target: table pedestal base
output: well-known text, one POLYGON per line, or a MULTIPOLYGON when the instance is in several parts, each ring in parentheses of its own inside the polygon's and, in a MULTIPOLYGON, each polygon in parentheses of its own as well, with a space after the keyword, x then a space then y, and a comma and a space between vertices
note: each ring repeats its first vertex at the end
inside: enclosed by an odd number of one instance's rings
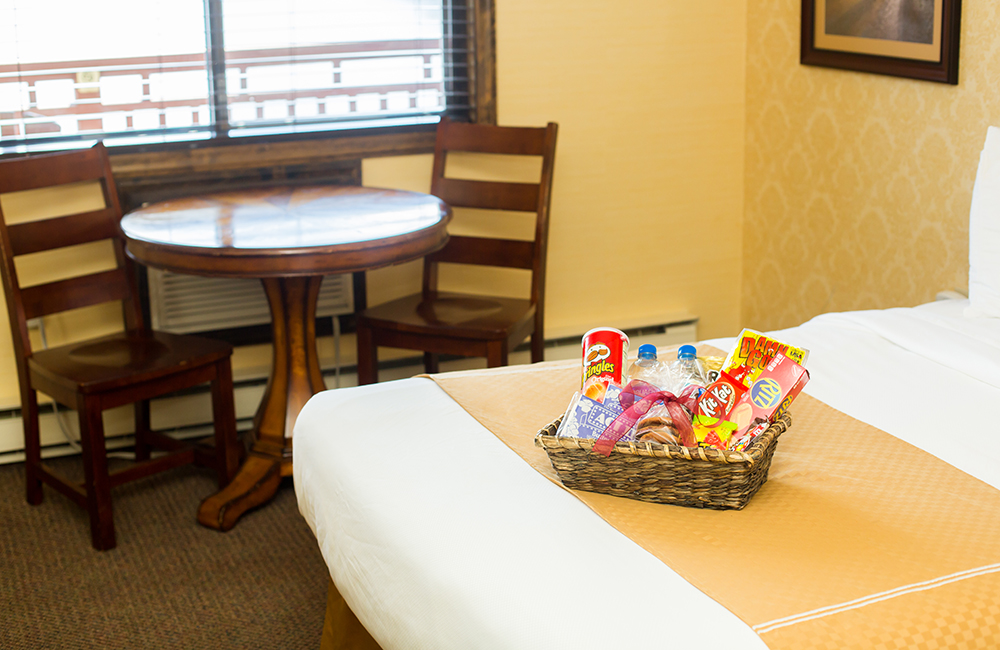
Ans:
POLYGON ((265 394, 254 420, 255 441, 244 463, 231 483, 221 491, 203 501, 198 512, 198 520, 202 525, 224 531, 231 529, 245 511, 270 501, 280 485, 281 477, 291 475, 292 469, 290 434, 296 418, 308 399, 325 388, 319 365, 315 336, 315 312, 322 276, 262 279, 271 311, 273 331, 273 366, 265 394))
POLYGON ((274 496, 281 482, 281 463, 271 458, 251 452, 232 482, 222 491, 204 500, 198 509, 198 522, 202 525, 222 531, 229 531, 247 510, 266 503, 274 496))

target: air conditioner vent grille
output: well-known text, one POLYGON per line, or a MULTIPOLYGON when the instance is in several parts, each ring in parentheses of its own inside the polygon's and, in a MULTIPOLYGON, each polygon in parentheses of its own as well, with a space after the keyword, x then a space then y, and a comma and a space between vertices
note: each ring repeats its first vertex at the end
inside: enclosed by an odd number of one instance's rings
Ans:
MULTIPOLYGON (((153 329, 177 333, 191 333, 258 325, 270 323, 270 313, 262 284, 257 280, 201 277, 174 273, 157 269, 149 269, 148 276, 151 317, 153 329)), ((351 274, 325 276, 322 284, 317 307, 317 316, 334 316, 353 312, 353 287, 351 274)))

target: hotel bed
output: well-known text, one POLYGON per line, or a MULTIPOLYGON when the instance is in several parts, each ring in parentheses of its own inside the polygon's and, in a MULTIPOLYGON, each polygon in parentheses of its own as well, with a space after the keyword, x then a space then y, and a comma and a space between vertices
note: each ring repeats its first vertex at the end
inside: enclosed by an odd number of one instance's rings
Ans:
MULTIPOLYGON (((556 362, 453 374, 447 381, 423 377, 319 393, 304 407, 295 426, 294 477, 300 511, 315 534, 332 579, 329 613, 349 612, 324 634, 324 644, 365 630, 384 650, 495 648, 683 648, 1000 647, 1000 441, 996 415, 1000 402, 1000 130, 991 127, 979 165, 970 221, 970 299, 943 300, 911 308, 824 314, 792 329, 770 333, 777 339, 809 350, 810 382, 791 408, 792 426, 779 440, 767 482, 744 510, 719 512, 572 493, 528 463, 525 447, 502 442, 497 423, 524 419, 509 389, 559 375, 568 387, 580 362, 556 362), (597 512, 602 504, 631 504, 670 523, 658 539, 704 548, 704 557, 665 554, 638 528, 597 512), (441 387, 458 386, 472 381, 493 412, 464 408, 441 387), (719 537, 712 526, 723 521, 737 525, 757 546, 719 537), (819 408, 853 424, 833 430, 815 415, 819 408), (823 547, 825 531, 857 550, 823 547), (770 540, 771 524, 784 525, 785 538, 770 540), (777 566, 782 574, 762 573, 757 559, 777 566), (801 580, 799 568, 816 572, 824 578, 801 580), (721 567, 722 583, 703 569, 721 567), (809 454, 822 462, 802 465, 809 454), (756 569, 758 582, 744 580, 756 569)), ((523 425, 525 441, 561 411, 573 390, 569 387, 523 425)), ((704 342, 727 352, 731 339, 704 342)))
MULTIPOLYGON (((570 493, 539 474, 428 378, 411 379, 320 393, 305 406, 295 427, 294 474, 300 510, 315 534, 335 585, 365 628, 383 648, 554 648, 658 647, 669 637, 671 647, 767 648, 753 628, 610 525, 570 493), (595 609, 610 599, 627 624, 612 614, 595 617, 595 609), (587 561, 588 557, 614 558, 603 562, 587 561)), ((812 377, 804 392, 925 451, 1000 490, 1000 438, 993 423, 1000 398, 1000 319, 967 317, 968 300, 946 300, 911 308, 821 315, 799 327, 774 333, 778 339, 811 350, 807 365, 812 377)), ((575 362, 556 362, 470 373, 517 373, 530 382, 533 374, 575 362)), ((781 469, 782 445, 779 441, 770 481, 761 490, 781 489, 772 476, 781 469)), ((707 342, 726 351, 731 340, 707 342)), ((785 436, 797 435, 795 423, 785 436)))

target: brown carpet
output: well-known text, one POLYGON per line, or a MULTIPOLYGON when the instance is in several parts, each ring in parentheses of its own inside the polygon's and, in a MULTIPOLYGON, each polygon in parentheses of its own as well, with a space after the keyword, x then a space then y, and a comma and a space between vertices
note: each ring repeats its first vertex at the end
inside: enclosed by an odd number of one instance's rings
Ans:
MULTIPOLYGON (((8 650, 47 649, 221 649, 230 648, 291 649, 320 647, 328 576, 313 535, 298 512, 294 492, 288 478, 272 502, 244 516, 232 531, 221 533, 198 526, 194 515, 201 500, 218 489, 211 473, 199 468, 182 468, 119 487, 112 491, 118 548, 104 553, 92 550, 86 512, 46 486, 44 503, 33 508, 24 500, 24 464, 0 466, 0 647, 8 650)), ((82 474, 79 458, 49 460, 50 464, 74 478, 82 474)))

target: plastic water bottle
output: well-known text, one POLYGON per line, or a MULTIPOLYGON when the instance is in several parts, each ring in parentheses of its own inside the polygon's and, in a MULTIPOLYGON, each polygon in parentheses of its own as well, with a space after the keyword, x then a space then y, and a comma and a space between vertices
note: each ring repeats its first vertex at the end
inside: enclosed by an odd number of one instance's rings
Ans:
POLYGON ((629 381, 637 379, 651 384, 659 389, 665 389, 664 380, 665 368, 663 363, 657 360, 657 350, 655 346, 651 344, 644 344, 639 346, 637 360, 630 366, 629 373, 629 381))
POLYGON ((674 383, 675 393, 679 395, 686 388, 692 384, 702 388, 706 387, 706 381, 696 356, 697 352, 695 347, 691 345, 682 345, 678 351, 678 358, 670 364, 670 368, 674 383))

